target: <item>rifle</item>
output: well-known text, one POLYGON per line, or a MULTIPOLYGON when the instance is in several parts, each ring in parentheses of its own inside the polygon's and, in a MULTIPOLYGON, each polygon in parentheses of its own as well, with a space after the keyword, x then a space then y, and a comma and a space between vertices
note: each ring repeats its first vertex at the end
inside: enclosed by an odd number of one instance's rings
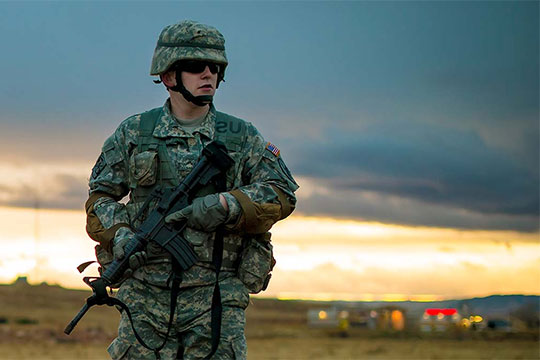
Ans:
POLYGON ((154 241, 172 255, 174 265, 184 271, 188 269, 196 263, 198 259, 196 254, 188 241, 180 235, 186 227, 185 222, 170 224, 165 223, 165 217, 170 214, 188 206, 196 192, 207 184, 218 175, 222 175, 234 162, 228 154, 225 145, 215 140, 203 149, 201 158, 194 168, 178 186, 164 189, 157 187, 146 200, 137 216, 143 213, 150 205, 150 200, 155 197, 159 198, 158 204, 148 215, 139 228, 135 230, 135 234, 130 242, 125 247, 125 254, 123 258, 114 260, 107 268, 100 277, 86 277, 82 280, 92 288, 93 292, 79 312, 65 328, 64 333, 69 335, 88 310, 95 305, 118 305, 125 309, 125 305, 119 300, 108 295, 106 287, 118 282, 129 267, 129 259, 132 255, 145 249, 149 241, 154 241))

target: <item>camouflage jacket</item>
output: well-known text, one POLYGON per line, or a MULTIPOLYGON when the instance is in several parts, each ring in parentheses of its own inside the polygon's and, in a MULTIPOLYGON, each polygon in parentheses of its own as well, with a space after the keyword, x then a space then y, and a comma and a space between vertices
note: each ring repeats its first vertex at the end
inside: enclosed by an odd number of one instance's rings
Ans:
MULTIPOLYGON (((266 141, 250 122, 241 121, 246 128, 244 142, 237 150, 229 153, 236 163, 227 173, 227 192, 223 193, 229 207, 224 244, 224 255, 223 276, 231 276, 235 270, 233 265, 240 253, 243 239, 251 234, 264 233, 277 221, 289 215, 295 207, 296 199, 294 193, 298 187, 275 147, 266 141)), ((156 165, 153 158, 138 152, 140 114, 129 117, 123 121, 112 136, 105 141, 100 157, 93 169, 89 183, 89 199, 86 205, 87 215, 87 231, 92 238, 100 243, 103 248, 110 251, 114 234, 122 227, 136 228, 139 224, 133 219, 144 199, 133 196, 137 187, 154 185, 160 180, 155 177, 156 165), (129 194, 129 202, 118 202, 129 194)), ((157 121, 152 135, 165 141, 168 155, 180 179, 184 178, 199 159, 202 149, 216 137, 216 110, 212 106, 200 126, 191 131, 186 131, 171 113, 169 100, 167 100, 157 121)), ((216 278, 211 263, 214 234, 202 232, 187 228, 183 234, 192 244, 200 259, 196 265, 184 273, 183 286, 211 284, 216 278)), ((171 271, 170 257, 157 247, 148 246, 149 263, 135 272, 132 276, 159 286, 165 286, 171 271)))

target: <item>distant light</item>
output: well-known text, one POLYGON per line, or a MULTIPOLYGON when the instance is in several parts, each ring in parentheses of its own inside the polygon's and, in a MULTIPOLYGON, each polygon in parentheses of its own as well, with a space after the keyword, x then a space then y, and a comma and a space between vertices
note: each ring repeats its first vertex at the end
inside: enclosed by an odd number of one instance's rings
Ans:
POLYGON ((373 310, 370 312, 370 317, 373 318, 377 317, 377 312, 373 310))
POLYGON ((318 315, 319 317, 319 319, 323 320, 327 319, 327 315, 326 311, 320 311, 318 315))
POLYGON ((395 310, 391 312, 391 316, 392 326, 394 330, 403 330, 404 328, 404 317, 402 312, 398 310, 395 310))
POLYGON ((483 318, 480 316, 476 315, 472 315, 469 317, 469 321, 472 323, 479 323, 483 321, 483 318))
POLYGON ((437 315, 437 319, 440 320, 444 319, 445 315, 441 312, 437 315))

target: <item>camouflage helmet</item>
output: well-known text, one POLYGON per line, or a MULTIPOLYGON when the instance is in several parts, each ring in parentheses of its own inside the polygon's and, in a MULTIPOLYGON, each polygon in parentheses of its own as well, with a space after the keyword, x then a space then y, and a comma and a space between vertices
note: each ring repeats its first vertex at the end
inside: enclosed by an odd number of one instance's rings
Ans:
POLYGON ((153 56, 150 73, 152 75, 160 75, 167 71, 174 63, 180 60, 204 60, 222 64, 224 69, 228 63, 225 52, 224 44, 225 40, 223 36, 216 28, 190 20, 186 20, 179 23, 167 26, 162 31, 159 37, 153 56))

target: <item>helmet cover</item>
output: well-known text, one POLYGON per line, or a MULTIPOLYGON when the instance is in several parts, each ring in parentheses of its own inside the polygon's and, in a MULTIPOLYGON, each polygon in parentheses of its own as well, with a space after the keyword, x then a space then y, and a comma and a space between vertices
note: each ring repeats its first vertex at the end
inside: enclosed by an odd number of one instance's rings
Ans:
POLYGON ((159 36, 152 60, 150 75, 160 75, 164 73, 176 62, 180 60, 201 60, 213 62, 223 65, 223 70, 228 63, 225 51, 225 40, 223 36, 216 28, 190 20, 186 20, 179 23, 168 26, 164 28, 159 36))

